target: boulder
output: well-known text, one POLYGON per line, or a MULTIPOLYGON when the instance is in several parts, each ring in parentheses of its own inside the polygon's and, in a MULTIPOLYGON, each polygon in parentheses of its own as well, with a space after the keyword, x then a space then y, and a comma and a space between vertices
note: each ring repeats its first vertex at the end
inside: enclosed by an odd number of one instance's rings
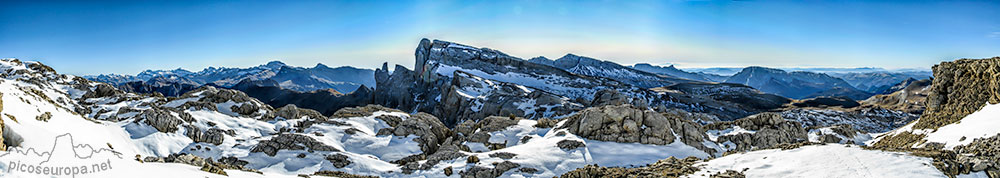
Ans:
POLYGON ((798 122, 785 120, 780 114, 768 112, 754 115, 733 121, 719 122, 703 126, 707 130, 723 130, 730 129, 736 126, 748 130, 757 131, 753 133, 742 133, 738 134, 721 136, 716 139, 717 143, 731 142, 736 145, 736 148, 730 148, 730 150, 743 151, 748 151, 756 149, 764 149, 769 148, 786 143, 794 143, 808 141, 808 133, 798 122))
POLYGON ((160 109, 149 109, 144 111, 138 116, 144 123, 153 127, 159 132, 170 133, 178 130, 178 125, 184 122, 172 114, 168 111, 160 109))
POLYGON ((311 119, 315 119, 324 120, 327 118, 318 112, 314 110, 299 108, 295 105, 289 104, 275 110, 274 115, 286 119, 298 119, 302 117, 308 117, 311 119))
POLYGON ((588 108, 573 115, 566 117, 566 123, 559 128, 566 128, 571 133, 585 138, 603 141, 611 141, 625 143, 638 143, 664 145, 673 143, 678 135, 682 142, 709 153, 716 152, 701 143, 706 140, 707 136, 699 124, 692 121, 703 116, 674 109, 672 113, 659 113, 651 110, 640 108, 630 105, 608 105, 606 106, 588 108))
POLYGON ((250 152, 263 152, 269 156, 273 156, 280 150, 304 150, 308 149, 310 151, 330 151, 339 152, 340 150, 325 144, 305 135, 285 133, 276 136, 268 140, 261 141, 250 150, 250 152))

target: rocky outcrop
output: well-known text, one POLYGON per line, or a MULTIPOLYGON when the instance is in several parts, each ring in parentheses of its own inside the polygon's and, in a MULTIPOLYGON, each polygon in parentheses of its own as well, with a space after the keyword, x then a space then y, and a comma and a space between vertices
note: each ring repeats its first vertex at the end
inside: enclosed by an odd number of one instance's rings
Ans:
MULTIPOLYGON (((989 137, 975 139, 971 144, 954 147, 955 152, 958 153, 953 165, 965 165, 961 167, 968 170, 960 170, 960 172, 965 173, 968 171, 975 172, 985 171, 991 177, 996 177, 1000 176, 1000 135, 989 137)), ((947 171, 951 173, 955 171, 947 171)))
POLYGON ((123 93, 112 86, 108 84, 100 83, 97 84, 93 86, 94 90, 88 90, 83 96, 83 98, 97 98, 111 96, 119 95, 123 93))
POLYGON ((392 70, 391 75, 386 62, 383 66, 375 71, 376 83, 373 99, 373 104, 409 111, 432 112, 437 105, 438 101, 434 98, 441 96, 441 90, 437 90, 435 84, 427 84, 417 83, 417 73, 397 64, 394 70, 392 70))
POLYGON ((333 154, 326 156, 326 158, 325 159, 332 163, 334 167, 339 168, 343 168, 352 163, 347 156, 346 156, 342 154, 333 154))
POLYGON ((919 115, 904 112, 873 107, 863 106, 849 109, 831 108, 791 108, 780 113, 783 118, 801 123, 805 127, 824 127, 838 125, 849 125, 858 130, 868 133, 880 133, 889 131, 903 126, 918 118, 919 115))
POLYGON ((518 121, 525 118, 515 117, 510 117, 490 116, 477 122, 475 121, 468 120, 458 125, 454 129, 454 131, 462 136, 460 138, 466 141, 476 143, 481 143, 492 150, 505 148, 508 143, 490 143, 489 140, 491 136, 489 133, 503 130, 518 123, 518 121))
POLYGON ((303 117, 307 117, 313 119, 317 119, 324 120, 327 118, 318 112, 314 110, 298 108, 296 105, 287 105, 277 109, 274 113, 275 116, 284 118, 285 119, 299 119, 303 117))
POLYGON ((521 166, 519 164, 508 161, 502 161, 504 162, 494 163, 494 168, 489 168, 477 166, 474 166, 466 170, 458 172, 462 178, 493 178, 500 177, 503 173, 521 166))
POLYGON ((176 116, 165 110, 155 109, 150 109, 142 112, 138 117, 142 121, 146 124, 156 129, 157 131, 167 133, 171 133, 178 130, 178 125, 182 124, 183 120, 180 119, 176 116))
POLYGON ((993 104, 1000 103, 1000 56, 988 59, 961 59, 951 62, 943 62, 933 67, 934 77, 926 102, 927 108, 919 121, 914 125, 914 129, 934 129, 944 125, 954 123, 966 116, 980 109, 988 103, 993 104))
POLYGON ((802 142, 808 141, 807 131, 798 122, 785 120, 782 116, 776 113, 762 113, 729 122, 720 122, 707 125, 704 126, 706 130, 723 130, 732 129, 737 126, 743 129, 753 131, 753 133, 742 133, 719 136, 715 142, 722 143, 730 142, 736 145, 728 150, 743 151, 748 151, 756 149, 764 149, 773 147, 780 144, 802 142))
POLYGON ((418 113, 409 116, 409 118, 403 119, 392 116, 385 116, 376 118, 386 121, 389 124, 391 128, 385 128, 378 131, 377 135, 387 135, 402 136, 415 135, 419 137, 413 140, 418 142, 421 149, 424 153, 432 153, 436 152, 440 145, 438 145, 451 135, 451 131, 437 118, 427 113, 418 113))
POLYGON ((208 129, 207 131, 201 131, 201 129, 192 125, 184 125, 186 131, 185 135, 190 138, 195 142, 199 142, 210 143, 216 145, 220 145, 224 141, 224 137, 225 131, 221 129, 215 128, 208 129))
POLYGON ((478 120, 493 115, 507 116, 512 115, 529 118, 555 117, 568 114, 581 109, 581 105, 573 103, 561 97, 545 91, 510 83, 489 80, 461 71, 455 71, 451 81, 442 90, 439 107, 435 108, 434 114, 443 118, 443 122, 452 124, 459 123, 465 120, 478 120))
POLYGON ((52 116, 51 112, 45 112, 37 116, 36 117, 35 119, 39 121, 48 122, 51 118, 52 116))
POLYGON ((597 140, 627 143, 638 143, 664 145, 674 143, 675 139, 709 153, 713 153, 717 151, 703 145, 702 142, 706 140, 707 136, 699 123, 692 122, 696 118, 690 118, 694 114, 680 114, 676 115, 659 113, 651 110, 639 108, 631 105, 619 105, 617 106, 606 106, 589 108, 567 117, 566 122, 560 129, 568 129, 569 132, 581 137, 597 140))
POLYGON ((326 145, 308 136, 297 134, 284 133, 276 136, 268 140, 261 141, 249 151, 253 153, 258 152, 262 152, 270 156, 274 156, 279 150, 304 150, 309 149, 306 151, 330 151, 339 152, 340 150, 328 145, 326 145))
POLYGON ((559 178, 589 178, 594 177, 617 178, 630 178, 634 177, 651 178, 659 178, 663 177, 674 178, 695 173, 699 170, 694 164, 700 161, 698 158, 692 157, 681 159, 671 157, 663 160, 660 160, 655 163, 645 166, 633 168, 609 167, 602 167, 595 165, 588 165, 582 168, 579 168, 559 176, 559 178))
POLYGON ((564 150, 572 150, 581 147, 585 147, 586 145, 582 142, 574 140, 562 140, 558 142, 557 143, 557 147, 564 150))

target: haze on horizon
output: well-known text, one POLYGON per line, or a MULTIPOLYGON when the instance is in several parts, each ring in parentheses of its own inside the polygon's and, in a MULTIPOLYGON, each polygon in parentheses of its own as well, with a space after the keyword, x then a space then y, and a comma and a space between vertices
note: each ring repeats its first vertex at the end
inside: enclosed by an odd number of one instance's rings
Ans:
POLYGON ((208 67, 244 67, 260 65, 272 60, 280 60, 293 66, 310 66, 321 63, 331 66, 379 67, 384 62, 412 67, 414 49, 421 38, 439 39, 480 47, 487 47, 526 59, 539 56, 555 59, 569 53, 630 65, 635 63, 674 64, 681 68, 765 66, 770 67, 840 67, 922 68, 927 69, 938 62, 964 58, 985 58, 1000 55, 1000 1, 944 2, 755 2, 733 1, 294 1, 230 1, 210 2, 182 1, 58 2, 4 1, 0 5, 0 56, 40 61, 66 73, 79 75, 112 73, 135 74, 146 69, 169 69, 182 68, 195 71, 208 67))

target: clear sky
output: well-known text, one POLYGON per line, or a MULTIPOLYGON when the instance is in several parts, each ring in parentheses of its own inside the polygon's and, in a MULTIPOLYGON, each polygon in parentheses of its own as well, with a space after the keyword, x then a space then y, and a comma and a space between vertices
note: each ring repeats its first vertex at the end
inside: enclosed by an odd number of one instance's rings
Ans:
POLYGON ((543 55, 553 59, 569 53, 614 61, 626 65, 643 62, 655 64, 676 64, 680 67, 739 67, 751 65, 778 67, 850 67, 927 68, 941 61, 963 58, 982 58, 1000 55, 1000 1, 978 1, 956 2, 930 1, 887 2, 697 1, 436 1, 198 1, 0 2, 0 56, 41 61, 64 73, 79 75, 105 73, 135 74, 145 69, 173 69, 178 67, 196 71, 209 66, 240 67, 254 66, 277 59, 296 66, 312 66, 318 63, 334 66, 348 65, 365 68, 375 68, 385 62, 412 67, 414 49, 421 38, 439 39, 500 50, 525 59, 543 55))

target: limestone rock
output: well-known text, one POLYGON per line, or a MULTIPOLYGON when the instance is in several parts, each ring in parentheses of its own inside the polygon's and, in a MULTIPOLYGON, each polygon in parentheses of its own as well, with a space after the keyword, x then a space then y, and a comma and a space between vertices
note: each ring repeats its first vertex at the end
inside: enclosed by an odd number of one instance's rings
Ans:
POLYGON ((346 156, 342 154, 332 154, 327 156, 326 155, 326 160, 327 160, 333 164, 335 168, 343 168, 352 163, 347 156, 346 156))
POLYGON ((275 116, 281 117, 287 119, 298 119, 302 117, 308 117, 312 119, 318 119, 323 120, 327 119, 318 112, 314 110, 298 108, 297 106, 289 104, 283 107, 279 108, 275 111, 275 116))
POLYGON ((263 152, 269 156, 273 156, 280 150, 305 150, 305 149, 317 151, 332 151, 339 152, 339 150, 316 140, 308 136, 296 134, 290 134, 286 133, 274 137, 269 140, 260 141, 257 145, 252 148, 249 152, 263 152))
POLYGON ((737 148, 731 148, 731 150, 742 151, 746 151, 769 148, 785 143, 790 143, 803 142, 808 140, 807 132, 798 122, 785 120, 782 116, 776 113, 763 113, 736 120, 727 122, 719 122, 704 126, 708 130, 726 130, 738 126, 744 129, 757 131, 753 133, 742 133, 738 134, 721 136, 716 139, 717 143, 731 142, 735 144, 737 148))
POLYGON ((943 62, 933 67, 934 76, 927 99, 927 109, 913 129, 935 129, 941 126, 953 123, 968 115, 980 109, 987 103, 994 104, 1000 103, 1000 56, 988 59, 961 59, 951 62, 943 62))
POLYGON ((170 133, 178 130, 178 125, 184 122, 172 114, 168 111, 159 109, 150 109, 142 112, 138 117, 145 123, 153 127, 159 131, 159 132, 170 133))
POLYGON ((559 176, 561 178, 589 178, 594 177, 617 178, 626 178, 639 177, 643 178, 678 177, 691 174, 696 172, 700 169, 692 165, 699 161, 699 159, 692 157, 681 159, 671 157, 666 159, 657 161, 657 162, 646 166, 634 168, 608 167, 602 167, 595 165, 588 165, 582 168, 579 168, 559 176))
POLYGON ((582 142, 574 140, 563 140, 558 142, 557 141, 557 146, 562 149, 565 150, 572 150, 581 147, 585 147, 586 145, 582 142))
POLYGON ((671 113, 659 113, 651 110, 639 108, 631 105, 624 105, 612 106, 605 106, 588 108, 573 115, 566 117, 566 122, 561 128, 568 129, 570 133, 586 138, 603 141, 611 141, 625 143, 638 143, 664 145, 673 143, 679 135, 682 142, 709 153, 717 152, 716 150, 709 148, 701 143, 708 138, 700 124, 690 121, 699 115, 677 110, 671 113))

